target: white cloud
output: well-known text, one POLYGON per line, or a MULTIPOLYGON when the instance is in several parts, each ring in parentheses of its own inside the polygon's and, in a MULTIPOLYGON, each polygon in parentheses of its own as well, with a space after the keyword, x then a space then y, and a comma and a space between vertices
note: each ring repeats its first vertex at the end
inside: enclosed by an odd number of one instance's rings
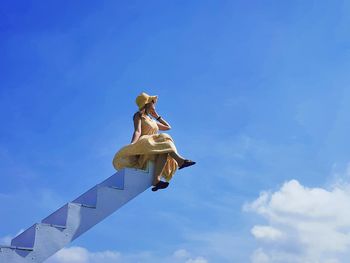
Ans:
POLYGON ((10 235, 3 237, 0 238, 0 245, 9 246, 11 242, 12 238, 12 236, 8 236, 10 235))
POLYGON ((47 263, 85 263, 89 262, 89 253, 85 248, 77 247, 73 247, 69 248, 65 248, 61 250, 48 260, 47 263))
POLYGON ((103 251, 105 252, 89 253, 91 261, 92 262, 106 262, 110 261, 112 262, 116 262, 121 259, 121 254, 120 252, 110 251, 103 251))
POLYGON ((251 259, 253 263, 269 263, 270 261, 270 257, 260 248, 256 250, 255 250, 253 254, 252 255, 251 259))
POLYGON ((119 252, 115 251, 89 252, 86 248, 80 247, 72 247, 68 248, 65 248, 56 253, 56 254, 46 261, 46 263, 113 263, 133 263, 137 262, 148 263, 164 262, 175 263, 209 263, 204 257, 198 256, 192 256, 191 253, 184 249, 180 249, 176 251, 170 256, 159 256, 154 253, 145 251, 143 252, 131 254, 123 254, 119 252))
POLYGON ((350 163, 347 164, 346 167, 343 167, 336 163, 334 164, 333 165, 332 170, 333 170, 331 179, 329 183, 334 188, 338 187, 339 188, 350 187, 350 183, 349 185, 350 179, 350 163), (341 171, 338 170, 340 169, 341 171))
POLYGON ((257 225, 252 228, 251 232, 255 237, 255 238, 269 241, 273 241, 282 238, 283 235, 281 231, 277 229, 270 226, 261 226, 257 225))
POLYGON ((47 260, 46 263, 133 263, 137 262, 148 263, 161 263, 165 262, 170 263, 208 263, 208 260, 201 256, 193 256, 191 253, 184 249, 177 250, 169 256, 165 255, 161 256, 157 255, 154 253, 145 251, 143 252, 131 254, 123 254, 117 251, 113 251, 91 252, 85 248, 81 247, 68 247, 70 248, 65 248, 56 253, 56 254, 47 260))
MULTIPOLYGON (((45 262, 50 263, 102 263, 100 262, 106 263, 129 262, 133 261, 124 261, 124 256, 119 252, 106 250, 101 252, 89 252, 86 248, 80 247, 70 247, 68 248, 64 248, 58 252, 45 262)), ((142 255, 133 255, 134 258, 142 259, 142 255)))
POLYGON ((178 262, 193 263, 205 263, 209 262, 204 258, 202 257, 198 257, 192 258, 191 253, 184 249, 179 249, 173 253, 173 257, 176 259, 183 259, 187 261, 180 261, 178 262))
POLYGON ((178 249, 180 250, 176 250, 173 255, 176 258, 180 258, 178 259, 184 258, 188 258, 190 255, 188 251, 184 249, 178 249))
POLYGON ((194 259, 189 259, 185 262, 188 263, 205 263, 209 262, 204 258, 202 257, 198 257, 194 259))
POLYGON ((244 210, 254 212, 264 217, 267 221, 267 225, 257 225, 253 227, 251 231, 254 237, 259 241, 263 241, 260 248, 255 251, 251 258, 252 262, 257 263, 270 262, 268 263, 281 262, 303 262, 318 263, 343 262, 342 259, 350 256, 350 188, 348 184, 334 184, 329 190, 322 188, 310 188, 303 186, 296 180, 287 181, 277 192, 262 192, 256 200, 244 206, 244 210))

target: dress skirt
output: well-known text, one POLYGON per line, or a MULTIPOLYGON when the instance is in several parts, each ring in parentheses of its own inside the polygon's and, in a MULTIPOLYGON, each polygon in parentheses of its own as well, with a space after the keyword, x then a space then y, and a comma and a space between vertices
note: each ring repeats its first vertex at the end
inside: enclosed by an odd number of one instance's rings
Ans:
MULTIPOLYGON (((146 134, 141 136, 135 143, 126 145, 119 150, 115 155, 113 159, 113 165, 116 170, 120 170, 126 167, 130 168, 145 169, 149 160, 154 161, 156 153, 157 154, 174 152, 178 152, 172 138, 169 134, 165 133, 157 133, 155 134, 146 134)), ((168 155, 167 160, 162 172, 162 176, 166 181, 170 181, 172 177, 178 168, 178 164, 175 159, 168 155)))

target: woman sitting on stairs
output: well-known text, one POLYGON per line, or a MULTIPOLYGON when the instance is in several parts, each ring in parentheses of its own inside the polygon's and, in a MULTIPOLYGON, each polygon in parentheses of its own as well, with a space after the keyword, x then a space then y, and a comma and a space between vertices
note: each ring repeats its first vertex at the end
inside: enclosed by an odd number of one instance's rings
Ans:
POLYGON ((139 109, 133 116, 134 130, 131 143, 121 148, 115 155, 113 161, 113 165, 117 171, 125 167, 129 167, 141 169, 145 169, 148 161, 151 160, 155 162, 155 170, 152 191, 167 188, 172 177, 177 169, 181 169, 195 164, 194 161, 184 158, 178 153, 173 140, 169 134, 165 133, 158 133, 159 130, 168 130, 172 127, 156 112, 155 105, 157 102, 158 96, 151 96, 143 92, 136 98, 136 103, 139 109), (167 182, 161 181, 162 176, 167 182), (153 116, 156 120, 152 119, 153 116))

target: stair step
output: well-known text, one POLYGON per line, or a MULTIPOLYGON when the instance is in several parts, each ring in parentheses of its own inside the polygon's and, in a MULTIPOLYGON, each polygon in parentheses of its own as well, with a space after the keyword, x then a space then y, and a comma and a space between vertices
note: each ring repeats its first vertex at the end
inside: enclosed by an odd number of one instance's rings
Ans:
POLYGON ((96 207, 97 201, 97 196, 98 186, 96 185, 90 189, 74 200, 71 202, 76 203, 82 204, 88 207, 96 207))
POLYGON ((117 187, 112 186, 108 186, 108 188, 110 188, 122 191, 125 190, 117 187))
POLYGON ((33 248, 22 247, 12 246, 1 246, 0 248, 3 249, 7 249, 5 248, 9 249, 16 250, 33 251, 33 248))
POLYGON ((98 207, 96 206, 90 205, 78 203, 76 202, 70 202, 73 204, 79 205, 79 206, 88 208, 92 209, 96 209, 98 207))
POLYGON ((35 224, 29 228, 14 238, 11 242, 11 246, 16 247, 32 248, 34 247, 35 239, 35 234, 37 227, 37 225, 35 224))
POLYGON ((123 170, 116 172, 116 173, 105 180, 98 185, 102 186, 105 186, 117 189, 123 190, 124 188, 124 182, 125 170, 123 170))
POLYGON ((65 226, 66 226, 67 222, 68 208, 68 204, 66 204, 60 208, 44 219, 40 222, 52 225, 65 226))
POLYGON ((41 223, 42 225, 49 226, 62 229, 66 229, 67 227, 66 226, 51 224, 45 223, 41 223))
POLYGON ((72 201, 67 203, 40 222, 35 224, 11 240, 11 246, 0 246, 0 263, 41 263, 107 217, 125 204, 150 187, 152 183, 154 163, 150 161, 146 170, 126 168, 116 173, 105 180, 101 183, 96 185, 72 201))

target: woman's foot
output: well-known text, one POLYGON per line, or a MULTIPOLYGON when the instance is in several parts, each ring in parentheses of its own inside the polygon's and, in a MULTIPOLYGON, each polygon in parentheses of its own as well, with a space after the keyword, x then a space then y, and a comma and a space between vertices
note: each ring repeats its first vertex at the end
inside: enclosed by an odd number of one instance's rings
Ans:
POLYGON ((166 182, 160 181, 150 190, 154 191, 158 191, 156 190, 167 188, 169 184, 169 182, 166 182))
POLYGON ((181 165, 180 165, 179 169, 181 169, 195 164, 197 162, 195 162, 191 160, 185 159, 181 165))

